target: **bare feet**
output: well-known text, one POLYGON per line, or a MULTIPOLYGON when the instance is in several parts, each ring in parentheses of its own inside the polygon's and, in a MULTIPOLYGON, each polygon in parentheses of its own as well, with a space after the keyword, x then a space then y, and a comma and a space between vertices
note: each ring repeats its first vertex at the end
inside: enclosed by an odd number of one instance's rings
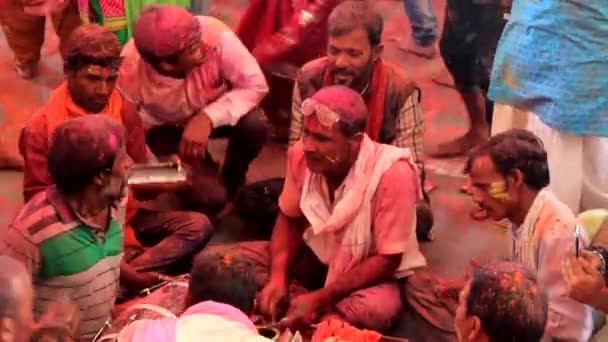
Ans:
POLYGON ((438 51, 437 47, 433 44, 426 46, 420 45, 413 43, 406 46, 400 46, 401 49, 407 52, 426 59, 432 59, 438 55, 438 51))
POLYGON ((437 158, 444 158, 462 155, 466 153, 478 145, 488 140, 490 138, 486 135, 478 134, 471 132, 469 132, 464 135, 454 140, 447 142, 439 144, 435 150, 429 153, 432 157, 437 158))
POLYGON ((432 59, 438 55, 438 49, 435 43, 428 45, 423 46, 419 44, 412 39, 407 40, 403 39, 392 38, 388 41, 396 41, 398 48, 402 50, 407 53, 410 53, 419 57, 427 59, 432 59))

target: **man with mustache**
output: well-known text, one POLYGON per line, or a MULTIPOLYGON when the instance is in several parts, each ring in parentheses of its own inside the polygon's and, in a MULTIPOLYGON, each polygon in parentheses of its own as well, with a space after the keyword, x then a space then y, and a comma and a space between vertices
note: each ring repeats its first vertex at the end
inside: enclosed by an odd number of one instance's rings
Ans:
MULTIPOLYGON (((574 233, 577 220, 571 210, 554 195, 545 189, 549 183, 549 171, 546 152, 539 138, 532 133, 522 129, 513 129, 494 136, 469 155, 466 166, 470 181, 473 200, 488 212, 489 216, 496 221, 506 219, 511 223, 509 246, 511 250, 511 258, 529 268, 536 273, 540 288, 544 289, 548 295, 549 307, 548 321, 545 335, 558 340, 577 341, 588 341, 592 330, 592 309, 570 298, 561 266, 574 251, 576 243, 574 233)), ((582 250, 586 242, 584 237, 580 244, 582 250)))
POLYGON ((194 16, 181 7, 165 5, 151 5, 142 12, 133 30, 133 38, 125 47, 122 53, 125 59, 120 71, 119 90, 137 107, 147 133, 147 139, 153 152, 157 155, 179 153, 181 157, 192 165, 194 190, 186 196, 186 202, 201 210, 218 211, 235 195, 238 188, 245 183, 249 165, 259 153, 266 139, 267 129, 258 107, 268 91, 268 86, 261 70, 255 59, 227 26, 215 18, 203 16, 194 16), (228 145, 221 171, 206 150, 210 138, 228 137, 228 145))
POLYGON ((419 268, 427 264, 419 250, 415 229, 415 210, 417 201, 421 196, 416 168, 411 150, 373 142, 365 132, 367 125, 367 108, 363 99, 355 90, 342 86, 330 86, 322 89, 301 104, 304 123, 302 139, 289 149, 285 183, 279 202, 280 210, 270 242, 252 242, 210 247, 202 253, 223 253, 228 257, 236 255, 254 260, 259 271, 258 281, 263 287, 257 298, 257 310, 273 322, 283 317, 289 325, 304 325, 328 318, 339 318, 357 327, 383 331, 390 327, 402 309, 401 282, 419 268), (292 286, 296 282, 306 289, 292 286))
POLYGON ((540 342, 543 336, 548 314, 548 307, 546 295, 533 272, 520 264, 509 262, 495 262, 482 266, 474 271, 466 286, 461 292, 454 322, 457 337, 459 342, 540 342))
MULTIPOLYGON (((381 57, 383 49, 381 41, 383 26, 383 19, 367 1, 344 1, 333 10, 328 20, 328 33, 327 56, 308 63, 302 67, 296 79, 292 102, 292 116, 290 128, 290 146, 302 137, 303 118, 300 104, 322 87, 332 85, 346 86, 360 93, 366 103, 369 115, 365 133, 373 140, 382 143, 410 149, 418 168, 423 186, 425 175, 422 146, 423 124, 423 115, 420 105, 420 90, 415 83, 409 80, 397 66, 384 62, 381 57)), ((420 202, 418 217, 430 217, 428 231, 432 225, 432 216, 426 203, 420 202)))
POLYGON ((79 338, 91 339, 111 316, 118 291, 119 277, 128 285, 140 287, 147 286, 159 280, 135 273, 122 261, 123 249, 123 232, 117 216, 116 207, 126 193, 127 175, 132 163, 126 151, 124 131, 121 124, 106 115, 86 115, 59 123, 53 131, 48 151, 48 171, 54 184, 36 195, 21 209, 0 240, 0 255, 6 255, 21 261, 31 275, 36 293, 35 314, 39 317, 48 304, 66 296, 78 305, 80 312, 79 338))
MULTIPOLYGON (((23 129, 20 140, 20 150, 25 162, 23 189, 24 200, 28 202, 37 194, 46 190, 54 183, 48 171, 49 142, 55 127, 68 119, 90 115, 102 115, 111 117, 124 125, 127 134, 126 146, 129 156, 138 163, 146 163, 150 160, 141 121, 134 107, 119 94, 115 89, 119 67, 122 61, 120 54, 121 48, 118 38, 110 31, 98 25, 91 24, 78 27, 66 43, 64 65, 66 80, 52 94, 47 104, 38 111, 23 129)), ((196 212, 164 211, 146 203, 136 203, 136 198, 147 199, 155 197, 160 191, 173 189, 152 189, 144 193, 136 187, 131 187, 134 194, 128 201, 127 217, 124 221, 132 227, 139 242, 150 248, 129 263, 139 272, 146 272, 150 271, 167 273, 176 265, 188 260, 210 238, 213 228, 205 215, 196 212)), ((150 281, 157 276, 151 274, 150 281)))

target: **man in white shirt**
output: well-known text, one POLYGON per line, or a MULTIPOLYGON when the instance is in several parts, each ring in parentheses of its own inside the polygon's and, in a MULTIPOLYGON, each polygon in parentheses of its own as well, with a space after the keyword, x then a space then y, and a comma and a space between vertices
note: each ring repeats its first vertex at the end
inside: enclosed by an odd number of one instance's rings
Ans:
MULTIPOLYGON (((472 199, 496 221, 507 219, 511 224, 510 232, 512 236, 512 259, 531 269, 536 273, 540 287, 546 292, 549 300, 549 312, 545 336, 559 340, 576 341, 588 341, 592 331, 592 309, 569 297, 566 282, 562 273, 562 263, 566 261, 567 256, 574 253, 575 243, 574 231, 577 221, 571 210, 551 193, 545 189, 549 183, 549 171, 547 161, 547 154, 540 140, 531 132, 520 129, 514 129, 496 135, 469 155, 466 167, 472 186, 472 199)), ((586 235, 581 242, 581 247, 586 243, 586 235)))

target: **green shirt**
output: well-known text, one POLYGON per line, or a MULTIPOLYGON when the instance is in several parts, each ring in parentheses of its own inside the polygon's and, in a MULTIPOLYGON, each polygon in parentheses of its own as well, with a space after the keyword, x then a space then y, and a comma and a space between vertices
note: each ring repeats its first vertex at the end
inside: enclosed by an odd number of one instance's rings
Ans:
POLYGON ((92 338, 111 316, 119 285, 119 272, 123 249, 123 235, 121 226, 113 215, 105 231, 90 227, 71 210, 62 194, 51 186, 47 191, 40 193, 25 205, 0 239, 0 254, 10 256, 23 262, 31 273, 36 293, 35 312, 38 317, 44 313, 45 308, 48 304, 66 296, 80 308, 80 338, 92 338))

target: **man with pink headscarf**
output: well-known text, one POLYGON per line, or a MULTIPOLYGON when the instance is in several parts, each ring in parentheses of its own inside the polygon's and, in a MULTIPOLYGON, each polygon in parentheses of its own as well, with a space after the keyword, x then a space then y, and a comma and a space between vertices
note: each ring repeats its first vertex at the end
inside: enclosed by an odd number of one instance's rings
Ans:
POLYGON ((289 325, 309 324, 326 318, 338 318, 360 328, 379 330, 388 329, 402 309, 401 282, 418 268, 425 266, 426 262, 420 251, 416 237, 416 204, 421 195, 416 165, 410 150, 372 141, 365 133, 367 118, 367 108, 363 99, 355 90, 342 86, 324 87, 301 104, 304 124, 302 139, 289 149, 285 184, 279 199, 279 213, 270 242, 247 242, 238 244, 209 246, 201 253, 223 253, 244 256, 254 261, 258 270, 262 271, 258 279, 263 288, 257 298, 257 310, 274 321, 284 316, 289 325), (295 282, 305 287, 305 291, 297 291, 291 285, 295 282), (289 303, 286 314, 280 309, 284 300, 289 303))
POLYGON ((244 183, 249 164, 259 153, 266 139, 267 129, 258 107, 268 90, 265 78, 255 59, 227 26, 214 18, 202 16, 196 17, 183 8, 166 5, 152 5, 144 10, 134 27, 133 38, 123 49, 124 62, 120 71, 119 88, 123 95, 137 105, 147 132, 147 139, 152 150, 158 155, 179 152, 183 159, 192 163, 194 171, 194 188, 205 188, 191 199, 198 203, 223 205, 224 188, 214 189, 215 182, 197 181, 197 175, 217 175, 217 168, 207 152, 209 138, 228 137, 228 146, 221 173, 228 199, 232 198, 239 186, 244 183), (199 196, 214 196, 219 193, 223 194, 213 200, 199 196))

